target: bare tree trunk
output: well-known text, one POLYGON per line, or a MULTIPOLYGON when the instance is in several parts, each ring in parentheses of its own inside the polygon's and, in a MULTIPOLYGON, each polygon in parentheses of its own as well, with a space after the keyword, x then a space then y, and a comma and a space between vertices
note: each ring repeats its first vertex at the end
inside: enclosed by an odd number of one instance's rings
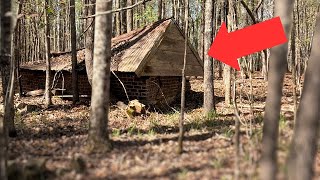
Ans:
POLYGON ((77 53, 76 40, 76 31, 75 12, 75 0, 70 0, 70 13, 71 39, 71 43, 72 61, 72 80, 73 98, 73 104, 77 104, 75 103, 79 101, 78 78, 77 69, 77 53))
MULTIPOLYGON (((20 97, 22 96, 22 88, 20 74, 20 68, 21 54, 19 52, 20 48, 22 47, 20 43, 21 35, 21 24, 19 18, 17 21, 17 25, 16 25, 14 33, 14 37, 13 39, 15 43, 16 48, 14 50, 14 55, 16 63, 16 76, 18 88, 18 92, 20 97)), ((21 14, 22 7, 24 2, 24 0, 20 0, 18 8, 18 14, 21 14)), ((37 56, 39 53, 38 51, 37 56)))
POLYGON ((183 151, 183 146, 184 128, 184 121, 185 105, 185 101, 186 83, 186 77, 185 72, 187 60, 187 56, 188 40, 188 25, 189 7, 189 0, 185 0, 185 40, 184 59, 183 67, 182 72, 182 76, 181 103, 181 108, 179 124, 179 135, 178 144, 179 144, 178 148, 178 152, 180 155, 183 151))
MULTIPOLYGON (((9 71, 10 73, 8 85, 6 89, 6 97, 4 103, 5 101, 4 117, 6 129, 7 129, 9 137, 15 137, 18 135, 17 134, 14 123, 15 112, 14 107, 14 101, 15 81, 15 60, 14 56, 11 56, 10 67, 9 71)), ((14 53, 14 46, 12 42, 12 41, 8 44, 11 44, 11 53, 9 54, 13 55, 14 53)), ((13 39, 11 34, 8 36, 13 39)), ((11 32, 13 32, 13 28, 11 30, 11 32)), ((11 26, 13 27, 14 25, 11 26)))
POLYGON ((201 17, 201 21, 199 31, 200 29, 200 33, 198 33, 198 54, 199 54, 201 59, 203 60, 204 58, 204 33, 205 27, 204 23, 205 21, 204 10, 205 2, 203 2, 205 1, 201 2, 201 11, 202 9, 201 17))
POLYGON ((163 10, 162 7, 162 3, 163 5, 162 0, 158 0, 158 20, 161 20, 162 18, 162 13, 163 15, 162 10, 163 10))
POLYGON ((240 118, 239 111, 237 106, 236 97, 237 97, 236 90, 236 83, 237 71, 234 71, 234 75, 233 90, 233 97, 234 113, 236 117, 235 122, 235 133, 234 137, 235 143, 235 169, 234 173, 235 175, 234 179, 237 180, 239 179, 240 175, 240 157, 241 159, 240 150, 240 118))
MULTIPOLYGON (((287 69, 287 61, 288 43, 284 44, 271 49, 270 65, 270 69, 268 73, 268 91, 266 103, 263 129, 262 150, 262 156, 260 162, 260 175, 262 180, 272 180, 276 179, 277 169, 277 154, 276 154, 279 129, 279 123, 281 104, 282 91, 284 76, 287 69)), ((292 14, 294 1, 288 0, 275 0, 275 16, 280 16, 281 19, 284 26, 284 30, 288 36, 290 33, 292 21, 292 14)))
MULTIPOLYGON (((120 11, 121 21, 120 26, 121 24, 121 34, 123 34, 127 33, 127 27, 126 23, 127 23, 126 11, 120 11)), ((127 0, 120 0, 121 6, 121 8, 126 7, 127 3, 127 0)))
POLYGON ((174 5, 173 11, 173 15, 176 21, 178 22, 178 1, 180 0, 172 0, 173 2, 173 7, 174 5))
POLYGON ((225 92, 225 103, 226 105, 230 105, 231 101, 231 67, 227 65, 224 65, 224 68, 223 72, 224 76, 225 92))
POLYGON ((291 57, 292 55, 291 60, 292 60, 291 63, 293 87, 293 93, 294 111, 294 121, 296 121, 297 109, 297 88, 296 71, 297 71, 296 66, 296 28, 295 15, 293 15, 293 25, 291 33, 291 53, 292 51, 291 57))
MULTIPOLYGON (((226 105, 230 105, 231 101, 231 67, 227 65, 224 65, 224 69, 223 71, 224 75, 225 93, 225 103, 226 105)), ((230 32, 232 31, 233 21, 233 15, 234 17, 233 9, 232 4, 233 6, 232 0, 226 0, 225 3, 225 10, 227 22, 228 31, 230 32)))
MULTIPOLYGON (((112 24, 112 13, 109 14, 95 17, 96 18, 95 29, 95 49, 94 47, 93 80, 91 105, 90 124, 89 129, 88 144, 91 151, 107 151, 111 149, 111 143, 109 139, 108 130, 108 122, 110 94, 110 75, 111 53, 112 24)), ((96 0, 96 12, 98 13, 112 10, 112 0, 96 0)))
POLYGON ((44 8, 45 8, 44 12, 45 20, 45 33, 46 37, 45 40, 46 56, 45 54, 46 60, 46 74, 45 93, 45 103, 46 107, 50 107, 48 106, 52 105, 51 94, 51 71, 50 52, 50 28, 49 15, 47 14, 48 4, 48 0, 45 0, 44 8))
MULTIPOLYGON (((93 60, 94 42, 94 30, 95 22, 94 18, 88 18, 86 22, 86 27, 88 28, 85 39, 85 61, 87 74, 89 83, 92 85, 93 67, 93 60)), ((88 16, 96 14, 95 13, 95 5, 94 5, 96 1, 94 0, 87 0, 88 4, 87 5, 88 11, 87 9, 88 16)))
POLYGON ((14 117, 15 113, 14 108, 14 90, 15 86, 14 82, 15 74, 15 58, 11 56, 14 55, 13 51, 14 51, 12 40, 13 40, 12 33, 14 30, 15 22, 14 18, 15 14, 12 9, 12 4, 11 0, 10 2, 5 2, 5 4, 1 6, 1 12, 4 14, 1 14, 1 42, 0 65, 0 73, 2 78, 2 82, 3 98, 5 106, 4 113, 4 125, 6 130, 5 133, 11 137, 15 137, 17 134, 14 125, 14 117))
POLYGON ((8 111, 11 111, 13 107, 7 107, 13 105, 10 100, 6 98, 10 93, 7 91, 11 89, 8 87, 10 83, 10 61, 12 62, 10 57, 11 55, 11 35, 13 15, 11 4, 11 1, 6 1, 2 0, 0 9, 1 17, 1 21, 0 54, 0 66, 2 81, 2 94, 5 106, 4 116, 0 110, 0 179, 7 180, 7 147, 8 141, 7 123, 6 114, 8 114, 8 111))
MULTIPOLYGON (((4 121, 4 117, 1 111, 0 114, 0 179, 5 180, 7 179, 7 143, 8 145, 7 139, 8 139, 7 135, 4 121)), ((1 28, 2 30, 2 27, 1 28)))
POLYGON ((166 1, 167 0, 163 1, 162 8, 162 19, 166 18, 166 1))
MULTIPOLYGON (((129 32, 133 30, 133 11, 132 9, 128 9, 127 12, 127 31, 129 32)), ((129 6, 133 4, 133 0, 127 0, 127 6, 129 6)))
MULTIPOLYGON (((116 18, 115 23, 116 29, 115 27, 116 31, 116 36, 120 35, 121 33, 121 23, 120 16, 120 12, 116 12, 115 15, 115 20, 116 18)), ((120 0, 115 0, 115 3, 116 9, 120 8, 120 0)))
MULTIPOLYGON (((214 90, 213 75, 214 77, 213 70, 213 60, 205 53, 204 58, 204 114, 207 115, 213 110, 214 110, 214 90)), ((212 19, 213 4, 213 0, 206 0, 205 5, 205 20, 204 27, 205 25, 204 36, 204 52, 207 52, 209 51, 212 41, 212 31, 213 27, 212 23, 213 17, 212 19)))
POLYGON ((316 25, 314 38, 313 39, 311 55, 306 72, 304 85, 301 100, 297 114, 297 118, 289 156, 288 165, 288 171, 289 179, 291 180, 312 179, 314 174, 314 163, 317 150, 317 142, 319 134, 320 104, 320 95, 319 91, 320 85, 320 78, 319 80, 320 73, 319 68, 320 70, 320 50, 319 52, 320 46, 319 42, 320 40, 320 15, 318 12, 316 25))

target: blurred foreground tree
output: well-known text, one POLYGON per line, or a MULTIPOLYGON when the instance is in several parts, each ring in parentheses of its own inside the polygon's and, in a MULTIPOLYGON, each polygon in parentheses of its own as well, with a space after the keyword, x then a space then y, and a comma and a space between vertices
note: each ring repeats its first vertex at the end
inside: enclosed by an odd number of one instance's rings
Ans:
MULTIPOLYGON (((272 180, 276 179, 277 169, 277 154, 276 154, 279 130, 279 122, 281 105, 281 101, 283 86, 284 77, 287 69, 287 61, 288 43, 286 43, 275 47, 271 49, 270 68, 268 74, 268 87, 263 129, 262 150, 262 155, 260 163, 260 175, 262 180, 272 180)), ((290 0, 275 0, 275 16, 280 16, 283 24, 286 35, 290 35, 291 28, 292 24, 292 17, 293 7, 294 1, 290 0)))
MULTIPOLYGON (((91 111, 90 118, 90 122, 88 140, 88 147, 90 152, 95 151, 107 151, 111 149, 111 143, 109 139, 108 128, 109 103, 110 99, 110 75, 111 53, 112 24, 112 14, 111 12, 105 15, 99 15, 95 17, 94 50, 93 74, 92 85, 91 111)), ((96 0, 96 13, 99 14, 99 13, 112 10, 112 0, 96 0)))
POLYGON ((297 118, 295 126, 294 135, 292 139, 292 144, 290 149, 290 153, 288 163, 288 171, 289 179, 291 180, 312 179, 314 174, 314 163, 317 150, 317 142, 319 134, 320 114, 320 95, 319 91, 320 85, 320 70, 320 49, 320 14, 318 13, 315 32, 312 45, 311 56, 306 71, 305 80, 301 97, 301 102, 298 109, 297 114, 297 118))
POLYGON ((0 3, 0 14, 1 18, 0 23, 1 21, 0 32, 1 30, 0 39, 0 74, 2 78, 2 93, 4 104, 4 114, 2 114, 3 109, 0 109, 0 180, 7 180, 7 156, 8 132, 13 131, 15 132, 13 121, 14 117, 14 108, 13 104, 14 86, 14 70, 15 72, 14 62, 11 57, 11 44, 12 38, 11 34, 13 30, 14 19, 11 1, 1 0, 0 3))

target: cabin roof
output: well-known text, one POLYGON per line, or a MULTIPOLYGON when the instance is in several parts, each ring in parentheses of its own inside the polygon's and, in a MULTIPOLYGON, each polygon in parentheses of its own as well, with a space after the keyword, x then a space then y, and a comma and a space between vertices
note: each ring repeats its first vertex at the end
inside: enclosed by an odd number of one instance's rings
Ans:
MULTIPOLYGON (((112 53, 111 70, 121 72, 135 72, 138 76, 157 75, 166 75, 177 76, 181 75, 184 47, 184 37, 182 32, 172 19, 164 19, 156 22, 148 26, 143 27, 113 38, 112 41, 112 53), (170 66, 177 69, 170 71, 170 66), (164 69, 162 68, 165 66, 169 66, 164 69)), ((189 43, 187 54, 187 58, 190 63, 186 66, 190 66, 187 70, 187 75, 203 75, 203 62, 197 53, 189 43)), ((71 71, 71 52, 64 52, 62 53, 51 53, 52 56, 51 61, 51 69, 57 71, 62 70, 71 71)), ((21 69, 38 70, 45 71, 46 67, 45 61, 35 62, 21 65, 21 69)), ((83 49, 77 51, 77 58, 79 65, 84 67, 85 54, 85 50, 83 49)))

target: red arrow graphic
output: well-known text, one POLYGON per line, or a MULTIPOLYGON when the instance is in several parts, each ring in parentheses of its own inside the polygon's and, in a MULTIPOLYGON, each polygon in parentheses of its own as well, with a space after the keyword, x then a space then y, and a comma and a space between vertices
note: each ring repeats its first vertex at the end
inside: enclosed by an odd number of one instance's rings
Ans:
POLYGON ((222 24, 218 33, 208 53, 208 55, 238 70, 240 69, 237 59, 241 57, 273 47, 287 42, 287 38, 282 25, 280 17, 276 17, 266 21, 229 33, 226 27, 225 23, 222 24))

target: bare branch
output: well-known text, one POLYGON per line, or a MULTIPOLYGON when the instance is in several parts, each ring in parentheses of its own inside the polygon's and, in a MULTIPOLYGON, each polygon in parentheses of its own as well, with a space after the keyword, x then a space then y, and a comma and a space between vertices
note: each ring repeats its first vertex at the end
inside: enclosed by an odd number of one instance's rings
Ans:
POLYGON ((249 15, 251 18, 254 24, 257 24, 257 21, 253 13, 247 5, 243 0, 240 0, 240 2, 246 10, 249 15))
POLYGON ((85 17, 81 17, 80 19, 84 19, 91 18, 102 15, 106 15, 106 14, 118 12, 126 10, 131 9, 141 4, 143 4, 147 2, 151 1, 153 0, 144 0, 137 2, 137 3, 130 6, 124 7, 118 9, 110 10, 112 11, 107 11, 99 13, 97 13, 93 15, 85 17))
POLYGON ((264 1, 262 0, 260 0, 260 1, 256 7, 253 11, 257 14, 258 14, 258 11, 264 1))

